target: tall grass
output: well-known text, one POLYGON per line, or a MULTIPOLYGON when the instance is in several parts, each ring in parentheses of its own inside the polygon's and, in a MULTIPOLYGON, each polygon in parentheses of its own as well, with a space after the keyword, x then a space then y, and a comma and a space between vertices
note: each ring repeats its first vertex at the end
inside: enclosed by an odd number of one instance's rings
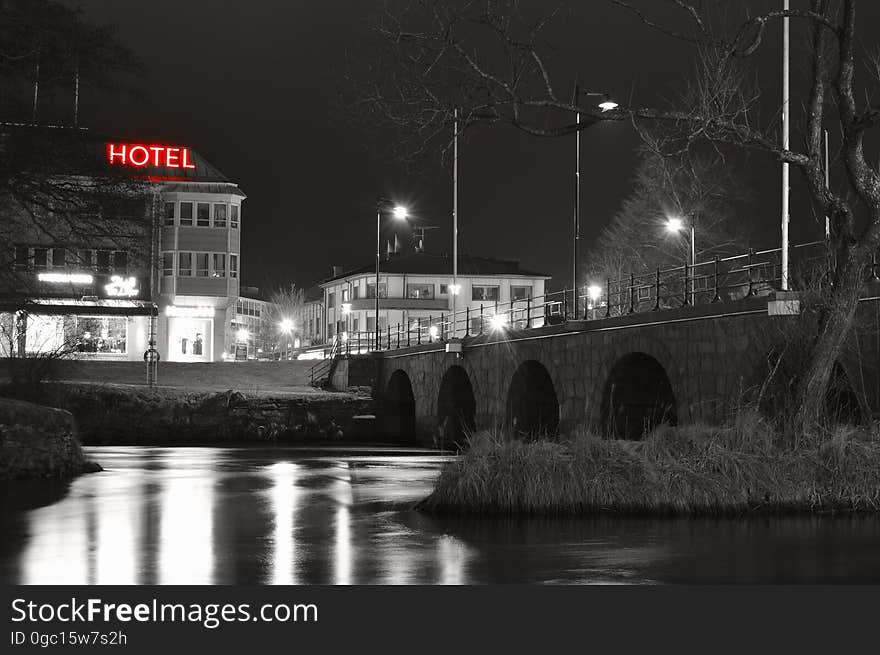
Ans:
POLYGON ((678 427, 661 426, 641 441, 608 440, 583 431, 556 441, 524 441, 503 439, 499 433, 480 432, 471 437, 469 450, 445 467, 432 494, 418 505, 421 510, 443 512, 560 514, 567 513, 694 514, 710 515, 735 514, 758 511, 793 512, 880 510, 880 432, 876 429, 837 427, 793 445, 755 414, 744 410, 727 426, 694 425, 678 427))

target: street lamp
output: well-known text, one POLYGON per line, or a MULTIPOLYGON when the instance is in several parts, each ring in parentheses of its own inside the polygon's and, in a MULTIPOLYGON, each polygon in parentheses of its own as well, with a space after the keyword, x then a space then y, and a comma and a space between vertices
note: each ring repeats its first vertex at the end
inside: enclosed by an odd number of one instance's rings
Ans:
POLYGON ((279 323, 278 327, 280 332, 284 335, 286 335, 288 340, 287 344, 287 348, 285 349, 285 353, 288 359, 290 358, 290 344, 289 340, 295 326, 293 320, 287 318, 283 318, 279 323))
MULTIPOLYGON (((581 127, 581 114, 579 110, 576 115, 576 170, 575 174, 576 180, 576 186, 573 233, 573 252, 572 275, 574 301, 573 308, 574 316, 578 317, 578 283, 577 270, 579 254, 580 224, 580 175, 581 127)), ((582 91, 579 86, 575 85, 573 104, 577 104, 581 95, 602 97, 604 99, 597 105, 603 113, 617 109, 619 105, 606 94, 582 91)))
MULTIPOLYGON (((691 285, 691 304, 694 305, 694 300, 695 292, 693 280, 694 274, 694 268, 696 264, 695 255, 695 222, 692 215, 689 222, 690 242, 690 254, 691 276, 692 280, 691 285)), ((679 217, 667 217, 666 230, 672 233, 678 233, 686 229, 685 219, 679 217)))
MULTIPOLYGON (((376 268, 375 291, 375 350, 379 349, 380 330, 379 323, 379 289, 381 249, 380 238, 381 214, 383 209, 387 209, 391 203, 387 199, 381 198, 377 201, 376 220, 376 268)), ((408 216, 408 211, 406 207, 399 205, 395 205, 392 209, 392 214, 395 219, 400 220, 405 220, 408 216)))

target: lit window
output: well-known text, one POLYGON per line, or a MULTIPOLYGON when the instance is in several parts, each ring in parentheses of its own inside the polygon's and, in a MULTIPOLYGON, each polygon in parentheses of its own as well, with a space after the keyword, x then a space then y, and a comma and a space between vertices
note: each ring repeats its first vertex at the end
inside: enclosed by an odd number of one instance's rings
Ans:
POLYGON ((222 253, 213 253, 213 277, 222 278, 226 277, 226 255, 222 253))
POLYGON ((180 202, 180 226, 193 226, 193 202, 180 202))
POLYGON ((186 252, 180 252, 178 259, 178 275, 182 277, 187 277, 192 276, 192 253, 186 252))
POLYGON ((208 253, 196 253, 196 277, 207 277, 209 273, 208 264, 209 266, 209 258, 208 253))
POLYGON ((229 276, 232 278, 238 278, 238 256, 234 254, 230 254, 229 259, 229 276))
POLYGON ((434 284, 407 284, 407 297, 415 299, 434 299, 434 284))
POLYGON ((472 286, 472 300, 479 301, 497 301, 499 298, 499 286, 472 286))
POLYGON ((164 202, 164 225, 174 225, 175 213, 175 202, 164 202))
POLYGON ((227 221, 227 206, 224 204, 214 204, 214 227, 220 227, 225 228, 227 221))
POLYGON ((239 225, 239 213, 240 209, 238 205, 231 205, 230 221, 230 225, 232 229, 237 229, 239 225))
POLYGON ((197 203, 197 226, 204 227, 210 227, 210 203, 197 203))
MULTIPOLYGON (((367 298, 371 298, 375 299, 376 295, 376 287, 375 283, 368 283, 367 288, 367 298)), ((379 298, 387 298, 387 292, 386 283, 383 282, 379 284, 379 298)))
POLYGON ((532 297, 532 286, 511 286, 511 301, 519 301, 529 299, 532 297))
POLYGON ((342 291, 342 302, 346 304, 349 300, 349 290, 345 288, 342 291))
POLYGON ((174 257, 172 252, 163 252, 162 255, 162 266, 163 276, 168 277, 173 275, 173 261, 174 257))

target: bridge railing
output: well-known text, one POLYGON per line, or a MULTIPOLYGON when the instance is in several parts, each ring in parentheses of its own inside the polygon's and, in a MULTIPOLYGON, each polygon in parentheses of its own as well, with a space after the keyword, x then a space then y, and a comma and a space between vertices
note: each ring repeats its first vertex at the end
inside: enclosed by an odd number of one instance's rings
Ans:
MULTIPOLYGON (((470 337, 509 329, 523 330, 575 320, 593 320, 642 312, 664 310, 738 300, 749 297, 766 295, 781 288, 781 248, 758 250, 751 249, 745 253, 636 274, 616 279, 606 279, 603 285, 586 285, 576 290, 566 289, 533 298, 523 298, 505 302, 488 301, 476 306, 468 306, 454 314, 444 312, 416 318, 406 323, 383 326, 378 333, 362 331, 340 334, 339 354, 365 353, 447 341, 451 338, 470 337)), ((832 256, 824 240, 792 246, 790 250, 790 288, 799 289, 823 282, 832 256)), ((876 281, 880 267, 875 258, 869 274, 876 281)))

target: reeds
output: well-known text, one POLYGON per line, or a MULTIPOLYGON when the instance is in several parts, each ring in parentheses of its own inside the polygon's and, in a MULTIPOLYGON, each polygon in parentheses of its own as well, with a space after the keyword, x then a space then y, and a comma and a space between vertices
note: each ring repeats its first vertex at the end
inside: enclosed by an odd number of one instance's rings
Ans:
POLYGON ((500 433, 479 432, 471 437, 469 450, 445 467, 432 494, 418 505, 421 510, 440 512, 513 514, 601 513, 710 515, 737 514, 759 511, 781 512, 880 511, 880 432, 875 428, 837 427, 798 441, 798 445, 778 434, 754 412, 742 411, 726 426, 693 425, 680 427, 660 426, 641 441, 608 440, 583 431, 555 441, 505 440, 500 433))

